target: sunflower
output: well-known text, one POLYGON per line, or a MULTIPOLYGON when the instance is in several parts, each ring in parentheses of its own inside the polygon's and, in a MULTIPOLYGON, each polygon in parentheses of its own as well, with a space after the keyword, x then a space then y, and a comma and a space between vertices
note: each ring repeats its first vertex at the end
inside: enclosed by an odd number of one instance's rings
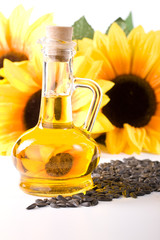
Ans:
MULTIPOLYGON (((142 27, 139 26, 132 30, 127 37, 121 28, 115 23, 113 23, 109 31, 108 35, 103 34, 99 31, 95 32, 93 40, 91 44, 85 52, 85 55, 91 57, 95 60, 103 61, 103 65, 97 77, 104 80, 111 80, 115 85, 107 94, 110 98, 110 102, 102 108, 102 112, 111 122, 113 126, 112 130, 106 134, 106 139, 105 141, 108 152, 116 154, 122 152, 130 154, 145 151, 153 153, 160 154, 160 60, 159 56, 160 48, 160 31, 145 33, 142 27)), ((78 55, 84 55, 84 45, 86 40, 80 40, 79 47, 79 51, 78 55)))
POLYGON ((31 10, 26 11, 21 4, 19 6, 15 8, 7 20, 1 12, 0 14, 0 29, 1 33, 0 38, 0 68, 4 67, 3 66, 3 60, 7 58, 13 62, 17 62, 25 60, 30 60, 36 53, 38 49, 35 44, 38 38, 40 38, 44 33, 44 28, 46 24, 51 24, 52 22, 52 14, 47 14, 41 17, 33 23, 34 24, 29 25, 29 19, 31 14, 31 10))
MULTIPOLYGON (((7 59, 4 60, 4 67, 3 69, 4 75, 8 82, 7 84, 2 84, 0 87, 0 153, 9 155, 11 148, 20 135, 25 131, 33 127, 37 124, 39 115, 40 104, 42 83, 42 57, 36 55, 31 61, 25 61, 18 63, 14 63, 7 59)), ((73 118, 76 125, 78 126, 83 124, 86 117, 89 106, 92 96, 92 92, 85 90, 77 89, 72 96, 72 102, 73 118)), ((101 69, 102 63, 101 61, 94 61, 92 58, 84 56, 74 57, 74 74, 78 77, 83 77, 90 78, 94 79, 101 69)), ((107 131, 112 127, 112 125, 102 112, 99 112, 96 122, 93 129, 93 134, 98 135, 107 131)), ((108 81, 99 80, 98 82, 102 89, 103 93, 111 89, 114 84, 112 82, 108 81)), ((101 108, 109 102, 109 98, 104 94, 101 106, 101 108)))
MULTIPOLYGON (((83 175, 81 174, 87 172, 90 161, 90 158, 88 158, 86 152, 88 152, 88 146, 82 143, 81 147, 77 148, 73 145, 67 145, 62 143, 61 145, 54 145, 54 147, 49 145, 31 145, 24 150, 19 151, 16 158, 14 163, 20 172, 30 177, 48 178, 71 178, 83 175), (85 164, 83 163, 85 158, 85 164)), ((93 148, 92 154, 94 154, 94 150, 93 148)), ((68 138, 65 135, 64 138, 68 138)))

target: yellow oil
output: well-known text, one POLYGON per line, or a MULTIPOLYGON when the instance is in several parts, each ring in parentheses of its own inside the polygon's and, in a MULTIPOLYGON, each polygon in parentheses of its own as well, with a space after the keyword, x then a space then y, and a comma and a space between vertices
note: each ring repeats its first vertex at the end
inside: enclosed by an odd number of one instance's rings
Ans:
POLYGON ((66 195, 74 194, 80 192, 84 192, 92 187, 91 173, 98 164, 100 154, 97 145, 90 135, 80 128, 75 127, 72 121, 71 96, 55 96, 43 97, 41 105, 40 118, 37 126, 26 132, 19 138, 14 147, 12 153, 14 163, 21 175, 21 179, 20 186, 25 193, 41 196, 55 196, 59 194, 66 195))

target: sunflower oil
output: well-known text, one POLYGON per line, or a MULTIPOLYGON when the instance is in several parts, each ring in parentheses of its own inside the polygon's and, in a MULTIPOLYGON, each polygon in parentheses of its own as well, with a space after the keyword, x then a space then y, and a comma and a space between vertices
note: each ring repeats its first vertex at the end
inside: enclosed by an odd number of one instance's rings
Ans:
POLYGON ((48 97, 43 97, 40 115, 40 119, 38 125, 21 136, 15 145, 13 151, 14 164, 21 174, 21 181, 20 186, 25 193, 42 196, 54 196, 58 194, 67 195, 89 189, 92 187, 91 173, 97 165, 99 160, 99 150, 94 140, 83 130, 74 126, 71 118, 72 114, 71 103, 71 96, 52 96, 48 97))

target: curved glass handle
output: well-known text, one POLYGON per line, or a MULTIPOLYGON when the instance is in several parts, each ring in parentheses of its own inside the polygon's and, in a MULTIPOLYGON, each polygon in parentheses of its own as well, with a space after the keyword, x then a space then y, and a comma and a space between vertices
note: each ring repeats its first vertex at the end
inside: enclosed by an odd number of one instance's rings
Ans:
POLYGON ((102 93, 101 89, 98 84, 94 81, 89 79, 81 78, 74 78, 74 87, 76 88, 80 87, 83 88, 87 88, 91 90, 93 94, 93 99, 92 99, 90 107, 88 112, 87 117, 83 125, 83 128, 88 131, 91 131, 92 129, 98 113, 102 99, 102 93))

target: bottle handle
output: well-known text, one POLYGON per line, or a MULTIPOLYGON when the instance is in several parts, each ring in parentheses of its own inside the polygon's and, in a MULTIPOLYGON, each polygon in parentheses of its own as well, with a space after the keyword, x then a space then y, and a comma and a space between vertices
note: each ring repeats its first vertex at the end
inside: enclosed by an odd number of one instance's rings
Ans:
POLYGON ((91 90, 93 94, 93 96, 90 107, 88 112, 87 117, 82 127, 86 130, 91 132, 95 121, 99 110, 102 99, 102 92, 100 86, 94 81, 89 79, 81 78, 74 78, 74 85, 75 89, 79 87, 83 88, 87 88, 91 90))

